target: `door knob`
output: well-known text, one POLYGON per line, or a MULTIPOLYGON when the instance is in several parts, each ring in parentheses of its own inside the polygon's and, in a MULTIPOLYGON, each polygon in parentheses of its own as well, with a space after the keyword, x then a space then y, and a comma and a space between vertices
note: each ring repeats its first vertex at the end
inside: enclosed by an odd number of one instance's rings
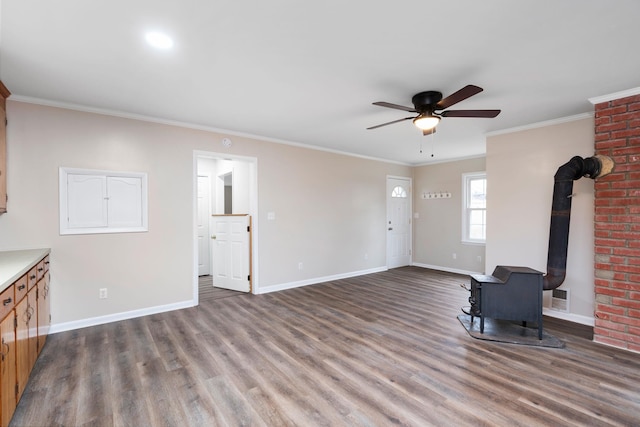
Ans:
POLYGON ((391 231, 394 229, 391 227, 389 227, 388 230, 391 231))
POLYGON ((217 238, 215 237, 217 236, 213 235, 212 234, 211 239, 215 240, 217 238))

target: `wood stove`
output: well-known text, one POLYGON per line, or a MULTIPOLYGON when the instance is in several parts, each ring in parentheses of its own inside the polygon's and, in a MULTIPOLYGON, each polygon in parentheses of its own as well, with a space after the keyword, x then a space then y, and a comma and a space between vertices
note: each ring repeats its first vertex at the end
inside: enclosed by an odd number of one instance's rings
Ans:
POLYGON ((470 310, 472 324, 475 317, 480 317, 480 332, 484 334, 484 322, 485 318, 513 321, 521 321, 525 327, 527 322, 536 322, 538 329, 538 338, 542 339, 543 330, 542 321, 542 307, 543 273, 527 267, 505 266, 497 266, 492 275, 471 275, 471 285, 469 301, 471 305, 470 310))

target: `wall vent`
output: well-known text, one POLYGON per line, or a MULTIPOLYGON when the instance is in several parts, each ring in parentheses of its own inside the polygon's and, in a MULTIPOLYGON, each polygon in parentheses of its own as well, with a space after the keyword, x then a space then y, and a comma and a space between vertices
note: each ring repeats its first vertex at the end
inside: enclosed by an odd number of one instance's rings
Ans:
POLYGON ((569 304, 570 298, 569 299, 570 289, 552 289, 552 301, 551 308, 558 311, 569 312, 570 310, 569 304))

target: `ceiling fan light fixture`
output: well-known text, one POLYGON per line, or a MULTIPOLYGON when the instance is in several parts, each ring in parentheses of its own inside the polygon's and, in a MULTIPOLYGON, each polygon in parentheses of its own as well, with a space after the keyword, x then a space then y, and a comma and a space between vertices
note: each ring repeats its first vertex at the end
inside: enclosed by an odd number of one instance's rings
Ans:
POLYGON ((430 130, 436 127, 440 121, 440 117, 430 114, 421 114, 413 120, 414 125, 420 129, 424 131, 426 130, 430 130))

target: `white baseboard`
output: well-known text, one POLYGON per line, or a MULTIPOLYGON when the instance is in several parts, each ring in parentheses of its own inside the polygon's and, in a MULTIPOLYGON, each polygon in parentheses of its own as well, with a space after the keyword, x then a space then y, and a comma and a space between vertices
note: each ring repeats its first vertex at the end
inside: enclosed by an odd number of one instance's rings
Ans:
POLYGON ((192 307, 196 305, 193 300, 183 302, 153 307, 108 315, 84 319, 76 321, 54 324, 51 327, 49 333, 52 334, 72 330, 93 326, 145 316, 165 312, 192 307))
POLYGON ((412 263, 412 266, 420 267, 430 269, 436 270, 453 273, 465 275, 478 274, 482 274, 482 272, 478 272, 456 269, 439 266, 420 263, 412 263))
POLYGON ((593 317, 569 313, 562 312, 545 307, 543 307, 543 315, 564 320, 589 326, 595 326, 595 321, 593 317))
POLYGON ((379 267, 371 269, 358 271, 335 275, 321 277, 299 281, 261 287, 256 290, 256 294, 264 294, 289 289, 336 280, 359 276, 369 274, 380 272, 388 270, 386 266, 384 267, 379 267))

